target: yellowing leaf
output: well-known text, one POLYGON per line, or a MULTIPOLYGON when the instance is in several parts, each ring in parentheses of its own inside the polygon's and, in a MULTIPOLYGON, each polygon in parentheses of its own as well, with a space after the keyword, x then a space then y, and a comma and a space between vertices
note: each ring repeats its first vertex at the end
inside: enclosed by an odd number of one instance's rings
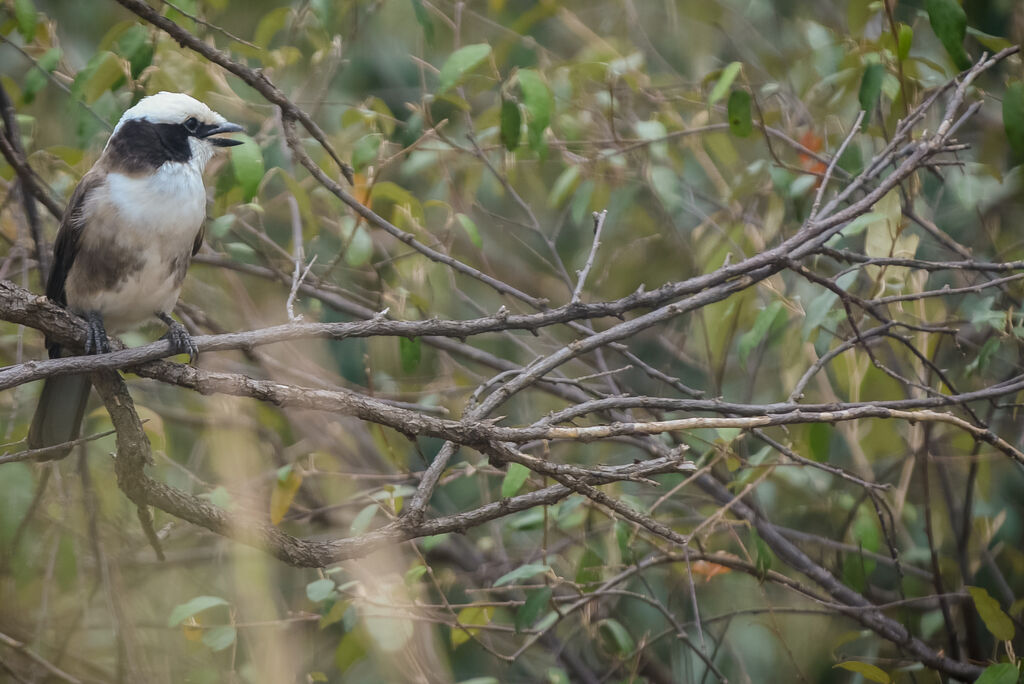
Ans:
POLYGON ((881 684, 887 684, 892 681, 888 674, 876 666, 871 664, 858 661, 845 661, 835 665, 834 668, 840 668, 855 672, 863 676, 867 680, 881 684))
POLYGON ((1014 638, 1015 629, 1011 620, 1002 609, 998 601, 991 597, 985 588, 970 586, 966 587, 972 598, 978 613, 990 633, 997 639, 1001 641, 1008 641, 1014 638))
POLYGON ((480 631, 479 626, 490 624, 494 611, 494 606, 471 606, 461 610, 456 617, 460 627, 454 627, 451 634, 452 646, 456 647, 468 641, 480 631))
POLYGON ((302 482, 302 476, 290 465, 280 469, 271 495, 270 506, 270 517, 273 525, 279 524, 289 509, 302 482))

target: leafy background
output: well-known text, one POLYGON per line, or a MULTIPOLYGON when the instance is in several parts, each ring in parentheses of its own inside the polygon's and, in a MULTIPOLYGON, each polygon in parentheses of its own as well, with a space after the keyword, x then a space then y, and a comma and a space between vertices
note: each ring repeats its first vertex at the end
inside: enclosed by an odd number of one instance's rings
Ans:
MULTIPOLYGON (((748 1, 461 2, 183 1, 157 4, 162 14, 265 74, 316 121, 355 170, 354 196, 418 239, 540 299, 568 302, 593 241, 593 211, 608 211, 585 297, 598 302, 704 273, 775 244, 806 220, 824 164, 813 155, 835 153, 862 108, 868 115, 838 167, 855 174, 881 148, 907 110, 976 59, 1024 38, 1024 10, 1011 2, 935 2, 883 4, 748 1), (763 135, 755 121, 775 128, 791 142, 763 135)), ((113 436, 56 466, 0 464, 0 630, 83 681, 711 681, 700 647, 731 681, 933 681, 885 640, 766 577, 773 571, 796 577, 749 527, 722 516, 698 535, 701 550, 725 552, 753 571, 678 559, 637 566, 667 547, 579 494, 456 534, 430 537, 321 570, 298 569, 155 511, 168 559, 158 563, 112 473, 113 436), (630 577, 563 618, 558 611, 624 571, 630 577)), ((521 304, 425 258, 368 224, 291 161, 275 107, 239 80, 112 3, 11 0, 0 6, 2 84, 15 106, 28 160, 62 203, 102 149, 113 123, 138 97, 161 90, 187 91, 248 131, 247 143, 210 163, 207 245, 191 269, 178 312, 195 331, 253 330, 286 321, 294 258, 300 254, 319 290, 351 305, 339 310, 327 296, 299 296, 293 311, 307 320, 350 320, 356 308, 402 319, 471 318, 521 304)), ((1024 578, 1022 472, 1003 455, 954 430, 878 420, 775 428, 769 433, 808 460, 839 466, 868 482, 886 483, 887 521, 861 487, 822 471, 781 463, 775 450, 737 429, 697 430, 677 436, 737 492, 755 483, 757 506, 847 584, 880 603, 935 594, 930 542, 957 616, 952 636, 935 600, 897 607, 889 614, 938 649, 958 639, 991 664, 988 681, 1013 681, 1024 578), (935 460, 914 469, 920 448, 935 460)), ((441 443, 322 412, 281 409, 249 399, 205 396, 133 377, 130 386, 155 452, 153 477, 235 511, 256 511, 295 535, 328 538, 360 534, 398 514, 441 443)), ((574 361, 565 375, 597 391, 680 397, 681 388, 752 405, 784 400, 811 362, 852 335, 838 296, 788 272, 629 340, 629 351, 676 382, 668 383, 619 357, 574 361)), ((917 174, 875 211, 899 224, 908 207, 938 226, 947 243, 915 225, 890 235, 875 215, 833 244, 870 255, 1011 262, 1023 259, 1019 160, 1024 158, 1024 90, 1016 57, 979 80, 982 108, 959 135, 958 165, 917 174)), ((200 366, 298 384, 343 387, 456 417, 494 369, 415 339, 308 340, 202 356, 200 366)), ((907 302, 893 316, 954 327, 954 335, 912 333, 915 344, 965 392, 1021 375, 1021 284, 1002 287, 907 302)), ((804 390, 806 402, 903 399, 916 393, 879 366, 912 376, 922 368, 905 347, 841 354, 804 390)), ((454 513, 545 485, 522 466, 498 470, 474 450, 462 449, 431 502, 435 513, 454 513)), ((689 534, 721 508, 679 475, 666 475, 657 489, 627 481, 606 487, 614 496, 689 534)), ((853 269, 842 286, 863 299, 976 284, 975 276, 953 270, 853 269)), ((3 164, 2 277, 42 292, 10 165, 3 164)), ((520 365, 561 348, 577 335, 564 327, 473 337, 472 347, 520 365)), ((552 443, 550 457, 582 464, 628 463, 638 456, 626 443, 552 443)), ((38 384, 0 393, 0 430, 11 444, 25 434, 38 384)), ((566 406, 559 397, 531 390, 501 407, 505 423, 521 425, 566 406)), ((3 323, 0 356, 6 365, 44 357, 41 334, 3 323)), ((976 406, 995 431, 1020 448, 1019 394, 976 406)), ((0 660, 40 681, 59 680, 0 642, 0 660)), ((111 429, 98 401, 87 417, 86 434, 111 429)), ((332 163, 311 140, 305 147, 325 170, 332 163)), ((122 338, 139 345, 159 333, 145 329, 122 338)), ((850 264, 819 261, 831 278, 850 264)), ((52 241, 57 222, 44 216, 45 237, 52 241)))

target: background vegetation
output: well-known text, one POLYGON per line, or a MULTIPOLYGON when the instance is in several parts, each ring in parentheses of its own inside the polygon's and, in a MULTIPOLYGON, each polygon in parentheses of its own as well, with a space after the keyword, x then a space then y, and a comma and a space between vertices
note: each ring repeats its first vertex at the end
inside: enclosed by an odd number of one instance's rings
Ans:
POLYGON ((3 130, 0 169, 0 431, 8 444, 0 462, 0 678, 19 682, 604 681, 1017 681, 1024 585, 1022 297, 1021 169, 1024 157, 1023 6, 1013 2, 881 2, 424 0, 249 2, 218 0, 56 2, 6 0, 0 6, 3 130), (43 361, 42 330, 74 347, 83 325, 38 297, 62 208, 126 107, 158 90, 187 91, 248 130, 247 142, 210 163, 208 240, 192 266, 177 313, 197 336, 202 354, 194 369, 170 359, 153 329, 122 336, 131 349, 95 359, 43 361), (21 449, 42 376, 91 369, 97 388, 81 446, 63 462, 38 464, 21 449))

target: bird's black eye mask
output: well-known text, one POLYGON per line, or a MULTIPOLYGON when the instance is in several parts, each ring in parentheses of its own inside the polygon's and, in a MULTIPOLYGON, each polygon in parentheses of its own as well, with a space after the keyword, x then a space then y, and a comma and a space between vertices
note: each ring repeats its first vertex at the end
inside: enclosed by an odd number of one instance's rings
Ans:
POLYGON ((120 169, 129 172, 138 172, 157 169, 165 162, 187 162, 192 156, 189 137, 204 139, 217 146, 226 147, 241 144, 242 141, 210 136, 244 130, 240 126, 231 123, 205 124, 191 117, 183 123, 153 123, 144 119, 126 121, 111 140, 109 144, 120 169))

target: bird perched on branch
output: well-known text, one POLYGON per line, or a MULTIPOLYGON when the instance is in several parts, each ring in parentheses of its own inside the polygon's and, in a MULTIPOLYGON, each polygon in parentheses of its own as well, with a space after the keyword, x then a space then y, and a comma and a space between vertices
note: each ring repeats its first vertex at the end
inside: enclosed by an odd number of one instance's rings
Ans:
MULTIPOLYGON (((206 197, 202 174, 217 147, 239 145, 241 141, 215 136, 244 129, 228 121, 201 102, 183 93, 163 92, 144 98, 123 114, 95 165, 85 174, 72 195, 56 237, 53 265, 46 287, 46 296, 84 317, 88 324, 85 354, 110 352, 107 331, 120 333, 156 317, 169 327, 166 335, 176 353, 188 353, 193 360, 198 351, 185 327, 171 317, 189 262, 202 244, 206 197)), ((28 447, 35 449, 54 446, 78 438, 91 384, 87 375, 68 375, 46 379, 28 436, 28 447)), ((50 358, 66 355, 59 345, 47 339, 50 358)), ((45 459, 62 458, 71 447, 47 453, 45 459)))

